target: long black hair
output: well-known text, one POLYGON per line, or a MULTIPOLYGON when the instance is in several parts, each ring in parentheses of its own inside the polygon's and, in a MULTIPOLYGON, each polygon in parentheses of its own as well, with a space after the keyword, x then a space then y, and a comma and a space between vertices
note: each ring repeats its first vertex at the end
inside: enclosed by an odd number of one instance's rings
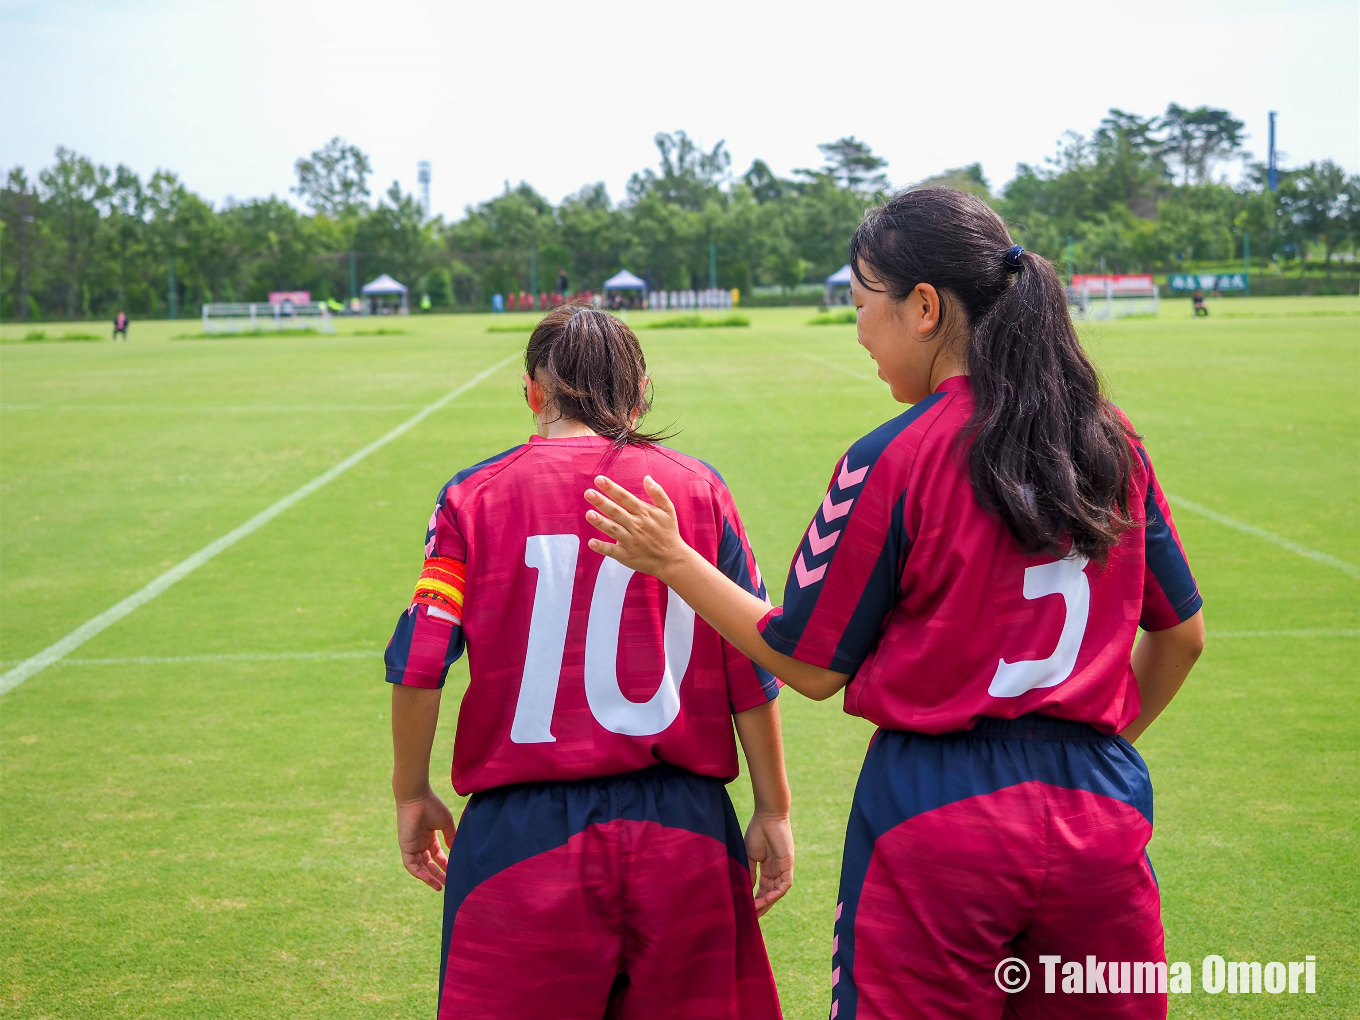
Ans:
POLYGON ((670 436, 663 432, 641 432, 636 423, 650 410, 649 386, 644 355, 636 335, 622 320, 606 312, 576 304, 565 304, 547 314, 534 328, 525 352, 525 372, 544 387, 551 409, 560 416, 581 422, 600 435, 613 439, 617 445, 659 443, 670 436))
POLYGON ((860 284, 901 301, 920 283, 931 283, 942 295, 942 329, 953 331, 952 316, 966 316, 967 364, 975 408, 959 439, 975 496, 982 507, 999 518, 1026 552, 1078 553, 1101 563, 1124 530, 1134 526, 1128 507, 1133 454, 1122 419, 1102 395, 1099 378, 1076 336, 1060 281, 1052 265, 1042 257, 1016 249, 1003 221, 983 200, 965 192, 940 187, 903 192, 868 213, 850 243, 850 264, 860 284), (864 278, 866 266, 877 279, 877 287, 864 278))

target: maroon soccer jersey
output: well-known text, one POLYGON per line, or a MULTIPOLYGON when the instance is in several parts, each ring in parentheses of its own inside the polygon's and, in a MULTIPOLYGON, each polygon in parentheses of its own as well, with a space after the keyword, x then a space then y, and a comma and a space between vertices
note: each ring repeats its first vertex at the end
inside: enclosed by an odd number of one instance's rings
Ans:
POLYGON ((451 779, 460 795, 526 781, 558 781, 625 773, 664 762, 700 774, 729 780, 739 774, 731 715, 764 704, 778 693, 775 679, 740 654, 661 583, 591 551, 586 542, 599 534, 586 522, 584 492, 602 472, 638 493, 650 473, 676 501, 684 539, 746 590, 765 598, 765 590, 732 497, 717 472, 698 460, 659 446, 615 447, 610 440, 594 436, 532 441, 457 474, 441 491, 426 535, 426 563, 411 606, 402 614, 385 655, 389 682, 428 688, 442 687, 449 666, 468 649, 470 680, 459 714, 451 779))
POLYGON ((827 493, 795 555, 781 606, 762 620, 762 635, 772 648, 813 665, 854 675, 845 691, 845 710, 889 729, 939 733, 970 728, 979 717, 1013 718, 1033 712, 1090 723, 1104 732, 1119 732, 1139 713, 1139 694, 1129 659, 1137 628, 1162 630, 1194 616, 1202 601, 1146 452, 1135 439, 1130 510, 1139 526, 1125 533, 1102 568, 1079 556, 1024 553, 1003 524, 979 506, 955 442, 973 407, 968 378, 948 378, 933 394, 856 442, 837 466, 827 493))

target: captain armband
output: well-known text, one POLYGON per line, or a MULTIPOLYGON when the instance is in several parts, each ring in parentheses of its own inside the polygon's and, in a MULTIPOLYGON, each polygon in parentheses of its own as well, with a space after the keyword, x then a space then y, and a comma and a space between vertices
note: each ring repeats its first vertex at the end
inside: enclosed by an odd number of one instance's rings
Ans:
POLYGON ((429 615, 461 624, 464 596, 466 567, 464 563, 448 557, 431 557, 425 561, 424 568, 415 588, 411 609, 422 604, 426 606, 429 615))

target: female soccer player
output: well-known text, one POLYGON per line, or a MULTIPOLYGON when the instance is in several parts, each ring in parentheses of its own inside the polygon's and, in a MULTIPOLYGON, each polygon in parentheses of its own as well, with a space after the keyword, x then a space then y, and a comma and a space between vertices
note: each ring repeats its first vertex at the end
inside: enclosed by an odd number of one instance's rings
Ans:
POLYGON ((828 492, 794 556, 782 607, 772 610, 725 580, 684 542, 685 514, 658 480, 644 480, 648 503, 624 480, 597 479, 587 518, 615 542, 592 539, 590 548, 661 579, 732 643, 801 693, 820 700, 845 687, 845 710, 879 724, 857 786, 848 826, 833 946, 832 1017, 1163 1017, 1166 991, 1153 966, 1141 971, 1137 995, 1127 988, 1128 964, 1164 962, 1158 891, 1145 848, 1151 835, 1152 793, 1146 766, 1130 743, 1167 707, 1203 647, 1201 600, 1141 439, 1107 400, 1073 330, 1060 281, 1049 263, 1013 244, 1003 223, 982 201, 957 191, 927 189, 901 194, 867 216, 850 246, 859 336, 897 400, 912 408, 856 442, 834 468, 828 492), (1022 976, 1009 957, 1025 960, 1036 979, 1009 1000, 1002 984, 1022 976))
POLYGON ((387 679, 393 683, 394 788, 400 848, 409 873, 445 895, 438 1017, 533 1018, 704 1018, 773 1020, 781 1013, 757 918, 791 887, 793 848, 774 678, 735 650, 664 585, 584 548, 590 530, 575 507, 582 489, 602 470, 637 486, 645 473, 663 480, 684 512, 686 546, 759 602, 766 592, 732 498, 718 474, 702 462, 663 447, 636 426, 648 408, 646 367, 637 338, 618 318, 587 308, 563 305, 538 323, 526 349, 525 395, 539 427, 527 443, 460 472, 441 490, 425 539, 425 568, 386 652, 387 679), (453 787, 469 799, 455 837, 452 814, 428 784, 429 760, 445 675, 466 646, 471 680, 459 710, 452 769, 453 787), (738 774, 733 717, 751 775, 756 810, 744 838, 723 785, 738 774))

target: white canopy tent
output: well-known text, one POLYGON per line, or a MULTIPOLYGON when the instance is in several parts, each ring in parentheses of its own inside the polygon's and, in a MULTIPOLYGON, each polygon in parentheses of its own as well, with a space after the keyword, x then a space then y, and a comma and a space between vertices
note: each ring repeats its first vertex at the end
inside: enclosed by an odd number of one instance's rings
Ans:
POLYGON ((408 295, 408 288, 385 273, 361 287, 361 292, 368 302, 372 314, 378 314, 380 308, 385 310, 390 308, 397 314, 409 314, 408 295), (394 306, 389 306, 383 299, 389 297, 399 298, 399 302, 394 306))
POLYGON ((605 306, 619 309, 640 304, 645 308, 647 287, 645 282, 624 268, 604 282, 602 289, 605 306), (625 299, 617 293, 623 291, 638 292, 638 296, 625 299), (613 304, 610 305, 609 291, 615 292, 613 304))
MULTIPOLYGON (((835 303, 838 295, 836 294, 837 288, 849 288, 852 277, 852 269, 848 263, 825 279, 825 302, 828 307, 835 303)), ((848 294, 841 295, 844 299, 841 303, 849 304, 848 294)))
POLYGON ((619 272, 604 282, 602 290, 647 290, 645 282, 624 268, 619 272))

